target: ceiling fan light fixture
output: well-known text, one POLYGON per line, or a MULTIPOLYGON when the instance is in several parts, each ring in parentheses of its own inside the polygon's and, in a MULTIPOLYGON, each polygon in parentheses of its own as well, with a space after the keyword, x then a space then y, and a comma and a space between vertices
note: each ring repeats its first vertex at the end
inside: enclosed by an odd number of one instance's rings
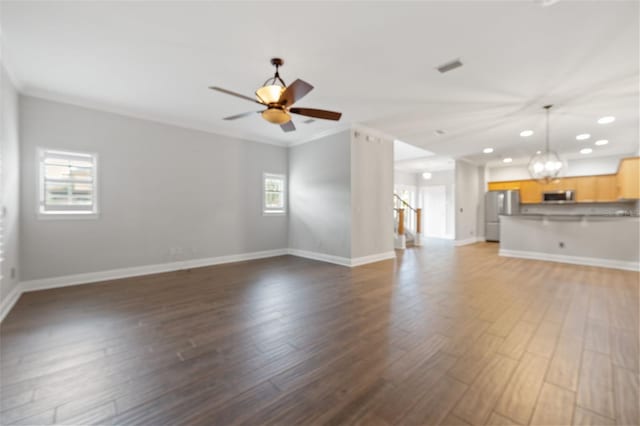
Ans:
POLYGON ((266 85, 259 88, 256 92, 256 96, 258 100, 266 104, 273 104, 278 102, 281 96, 285 89, 285 87, 278 85, 266 85))
POLYGON ((268 108, 261 113, 262 117, 267 121, 274 124, 283 124, 288 122, 292 119, 289 113, 283 109, 279 108, 268 108))

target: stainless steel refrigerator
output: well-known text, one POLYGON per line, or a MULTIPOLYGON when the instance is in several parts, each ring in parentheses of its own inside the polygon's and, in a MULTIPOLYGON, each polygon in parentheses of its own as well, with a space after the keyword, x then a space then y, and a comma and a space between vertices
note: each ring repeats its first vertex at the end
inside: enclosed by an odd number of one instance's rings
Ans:
POLYGON ((500 215, 514 215, 519 213, 520 200, 519 191, 515 190, 508 190, 504 191, 490 191, 485 194, 485 237, 486 241, 492 241, 496 242, 500 241, 500 215))

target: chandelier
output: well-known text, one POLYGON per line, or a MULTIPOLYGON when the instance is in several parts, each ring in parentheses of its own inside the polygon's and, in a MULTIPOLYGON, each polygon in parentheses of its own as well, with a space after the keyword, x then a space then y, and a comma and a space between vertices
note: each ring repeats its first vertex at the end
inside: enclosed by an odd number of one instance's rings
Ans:
POLYGON ((550 110, 553 105, 547 105, 543 107, 546 111, 546 135, 545 150, 534 155, 529 162, 528 169, 532 178, 542 181, 546 183, 556 178, 559 174, 563 166, 563 163, 556 152, 550 150, 549 145, 549 118, 550 110))

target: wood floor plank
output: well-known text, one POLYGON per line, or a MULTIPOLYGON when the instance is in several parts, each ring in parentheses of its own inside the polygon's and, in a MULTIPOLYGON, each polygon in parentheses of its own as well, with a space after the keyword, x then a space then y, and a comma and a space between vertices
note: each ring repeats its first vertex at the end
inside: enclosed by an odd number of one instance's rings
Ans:
POLYGON ((504 338, 496 336, 491 334, 485 333, 476 343, 473 347, 462 356, 458 358, 458 360, 452 368, 448 372, 449 375, 466 384, 471 384, 477 376, 487 365, 504 341, 504 338))
POLYGON ((595 352, 585 350, 583 355, 582 366, 580 372, 580 382, 577 394, 577 404, 582 407, 594 412, 610 418, 615 418, 614 407, 613 374, 611 360, 609 356, 595 352))
POLYGON ((516 421, 521 424, 528 424, 532 414, 541 388, 543 383, 549 360, 545 358, 526 353, 523 357, 505 389, 502 396, 494 410, 498 413, 516 421))
POLYGON ((523 321, 519 321, 506 338, 498 350, 499 353, 510 357, 519 360, 522 356, 530 340, 537 328, 537 324, 523 321))
POLYGON ((442 424, 448 414, 462 396, 467 389, 467 385, 447 376, 443 376, 435 385, 430 388, 428 392, 413 405, 400 420, 397 424, 411 424, 434 425, 442 424))
POLYGON ((548 371, 546 381, 573 391, 577 391, 579 371, 580 371, 580 361, 582 353, 583 341, 570 338, 560 338, 558 343, 548 371))
POLYGON ((567 425, 571 424, 574 410, 575 400, 575 393, 552 384, 548 383, 544 383, 532 418, 529 425, 536 426, 563 425, 567 425))
POLYGON ((515 426, 520 425, 520 424, 495 412, 493 412, 490 417, 486 424, 486 425, 495 426, 515 426))
POLYGON ((640 403, 639 378, 637 374, 632 371, 618 367, 614 367, 614 372, 615 416, 618 425, 636 425, 640 424, 640 403))
POLYGON ((529 343, 527 347, 527 351, 533 354, 549 358, 551 358, 556 348, 558 337, 560 332, 561 324, 556 322, 546 321, 542 321, 529 343))
POLYGON ((610 354, 610 334, 608 326, 594 321, 588 321, 587 325, 584 348, 591 351, 599 352, 605 354, 610 354))
POLYGON ((469 426, 469 423, 468 423, 456 416, 450 413, 446 418, 442 420, 441 425, 444 426, 469 426))
POLYGON ((487 420, 517 364, 517 362, 509 358, 495 354, 485 368, 476 379, 456 406, 453 412, 455 415, 474 425, 481 425, 487 420))
POLYGON ((638 350, 639 340, 639 335, 629 331, 614 328, 610 328, 611 342, 611 359, 615 365, 632 370, 637 372, 639 367, 638 358, 639 348, 638 350))
POLYGON ((597 414, 584 409, 580 407, 576 407, 574 415, 573 424, 575 426, 612 426, 616 424, 614 420, 597 414))

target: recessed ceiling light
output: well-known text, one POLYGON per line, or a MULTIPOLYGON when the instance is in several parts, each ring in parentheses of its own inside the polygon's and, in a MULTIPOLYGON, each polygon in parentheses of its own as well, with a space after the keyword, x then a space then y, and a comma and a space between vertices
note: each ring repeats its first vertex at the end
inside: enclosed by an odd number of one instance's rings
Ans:
POLYGON ((594 151, 590 148, 584 148, 580 150, 580 153, 583 154, 589 154, 593 152, 594 151))
POLYGON ((488 154, 492 153, 494 150, 495 149, 488 147, 490 148, 487 148, 483 149, 483 153, 488 154))
POLYGON ((432 178, 432 174, 429 172, 424 172, 422 175, 423 179, 428 180, 432 178))
POLYGON ((609 141, 605 139, 602 139, 595 142, 595 145, 600 146, 608 145, 609 141))
POLYGON ((576 136, 576 139, 579 140, 586 140, 590 138, 591 136, 592 135, 588 134, 584 133, 586 134, 580 134, 576 136))
POLYGON ((528 137, 533 135, 535 133, 531 130, 523 130, 520 134, 521 137, 528 137))
POLYGON ((536 154, 541 154, 542 152, 543 151, 540 150, 536 151, 536 154))
POLYGON ((602 117, 597 120, 598 124, 609 124, 615 121, 615 117, 613 116, 606 116, 602 117))
POLYGON ((505 163, 511 163, 513 161, 512 158, 508 157, 506 159, 505 157, 502 161, 505 163))

